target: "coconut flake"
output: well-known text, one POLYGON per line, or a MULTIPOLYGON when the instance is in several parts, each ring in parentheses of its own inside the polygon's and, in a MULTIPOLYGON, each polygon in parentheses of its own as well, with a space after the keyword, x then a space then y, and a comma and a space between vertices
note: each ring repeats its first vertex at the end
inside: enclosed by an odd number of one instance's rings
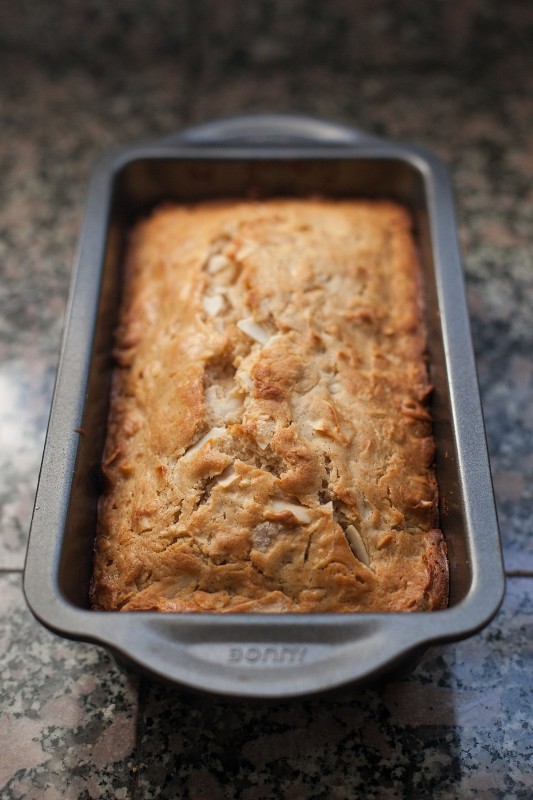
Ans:
POLYGON ((207 271, 211 274, 215 274, 221 271, 231 263, 229 259, 225 255, 221 254, 214 254, 208 259, 207 264, 207 271))
POLYGON ((213 296, 208 295, 203 298, 203 307, 207 315, 213 317, 217 315, 223 309, 224 305, 224 298, 218 294, 213 296))
POLYGON ((353 553, 365 566, 370 567, 370 559, 367 550, 359 532, 357 530, 353 525, 348 525, 345 530, 345 534, 351 549, 353 553))
POLYGON ((235 375, 237 380, 247 392, 252 392, 254 388, 254 384, 253 380, 248 372, 244 368, 235 375))
POLYGON ((315 431, 320 432, 328 432, 331 427, 330 422, 322 418, 311 422, 311 426, 315 431))
POLYGON ((332 427, 330 422, 324 419, 320 419, 311 423, 311 427, 315 432, 336 440, 338 439, 338 434, 336 430, 332 427))
POLYGON ((270 339, 270 333, 262 326, 251 317, 239 320, 236 324, 239 329, 248 336, 257 342, 263 345, 270 339))
POLYGON ((224 418, 227 415, 238 411, 242 405, 241 399, 237 397, 226 396, 218 386, 214 385, 205 390, 205 400, 206 402, 215 414, 224 418))
POLYGON ((229 487, 238 477, 233 465, 230 465, 221 473, 216 478, 217 483, 224 488, 229 487))
POLYGON ((225 427, 214 427, 209 431, 195 443, 186 450, 184 454, 188 456, 197 451, 207 443, 214 439, 218 438, 227 432, 225 427))
POLYGON ((236 255, 237 260, 242 261, 248 257, 252 253, 257 249, 258 243, 254 241, 250 240, 244 242, 240 248, 236 255))
POLYGON ((266 450, 270 443, 275 430, 275 421, 267 417, 266 419, 257 419, 255 426, 255 431, 254 436, 257 443, 261 450, 266 450))
POLYGON ((275 513, 280 513, 286 511, 291 512, 299 522, 306 524, 311 521, 311 516, 308 509, 302 506, 283 500, 273 498, 271 502, 271 510, 275 513))

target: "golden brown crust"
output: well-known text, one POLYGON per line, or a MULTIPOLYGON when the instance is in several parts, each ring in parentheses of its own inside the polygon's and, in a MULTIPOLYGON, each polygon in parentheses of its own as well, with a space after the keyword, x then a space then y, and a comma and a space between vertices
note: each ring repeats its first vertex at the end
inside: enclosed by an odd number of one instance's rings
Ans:
POLYGON ((407 212, 391 202, 276 200, 162 207, 135 228, 129 252, 123 304, 117 336, 115 373, 104 465, 107 487, 100 501, 96 557, 91 594, 95 609, 242 612, 339 612, 425 610, 445 607, 448 593, 447 560, 437 517, 437 488, 433 470, 434 446, 427 403, 429 393, 421 305, 420 275, 407 212))

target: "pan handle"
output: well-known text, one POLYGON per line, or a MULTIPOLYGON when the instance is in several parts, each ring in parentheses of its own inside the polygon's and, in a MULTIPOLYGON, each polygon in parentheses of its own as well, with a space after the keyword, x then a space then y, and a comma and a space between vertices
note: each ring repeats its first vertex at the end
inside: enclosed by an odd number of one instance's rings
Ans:
POLYGON ((322 615, 311 623, 288 617, 257 619, 262 615, 236 615, 231 621, 219 617, 164 614, 156 615, 139 615, 132 628, 121 618, 114 622, 112 637, 102 636, 101 621, 98 639, 112 648, 118 661, 131 664, 163 680, 218 694, 254 698, 282 698, 331 690, 347 683, 368 681, 384 673, 395 672, 427 647, 418 620, 393 619, 391 615, 353 615, 347 620, 344 615, 322 615))
POLYGON ((300 145, 351 146, 377 138, 353 128, 329 121, 302 115, 270 114, 240 116, 217 120, 189 128, 179 135, 179 139, 195 146, 221 145, 250 147, 300 145))

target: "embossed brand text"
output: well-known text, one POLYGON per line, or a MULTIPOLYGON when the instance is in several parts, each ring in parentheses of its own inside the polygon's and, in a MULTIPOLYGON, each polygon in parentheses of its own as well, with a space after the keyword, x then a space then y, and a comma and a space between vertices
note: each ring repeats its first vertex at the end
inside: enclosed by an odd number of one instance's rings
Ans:
POLYGON ((228 661, 235 664, 239 663, 279 665, 303 664, 307 650, 305 647, 289 646, 249 646, 247 647, 231 647, 229 651, 228 661))

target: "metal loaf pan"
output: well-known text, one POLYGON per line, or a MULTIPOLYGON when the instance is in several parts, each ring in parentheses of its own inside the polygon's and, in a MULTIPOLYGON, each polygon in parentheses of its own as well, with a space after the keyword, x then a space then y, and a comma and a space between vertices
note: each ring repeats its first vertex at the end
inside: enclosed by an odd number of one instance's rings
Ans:
POLYGON ((452 197, 447 172, 439 160, 427 152, 324 121, 297 116, 270 115, 219 120, 158 141, 123 149, 102 162, 93 175, 70 297, 67 322, 32 524, 25 574, 25 593, 32 611, 43 624, 63 636, 103 644, 120 660, 161 679, 227 695, 270 698, 307 694, 391 673, 432 644, 461 639, 478 631, 495 615, 501 601, 504 584, 498 532, 457 239, 452 197), (309 195, 393 198, 411 208, 424 271, 431 380, 435 387, 432 403, 441 521, 449 552, 451 585, 449 609, 437 612, 405 614, 251 615, 110 613, 90 611, 88 597, 112 361, 111 348, 121 283, 121 264, 127 232, 134 220, 162 200, 193 201, 218 197, 309 195))

